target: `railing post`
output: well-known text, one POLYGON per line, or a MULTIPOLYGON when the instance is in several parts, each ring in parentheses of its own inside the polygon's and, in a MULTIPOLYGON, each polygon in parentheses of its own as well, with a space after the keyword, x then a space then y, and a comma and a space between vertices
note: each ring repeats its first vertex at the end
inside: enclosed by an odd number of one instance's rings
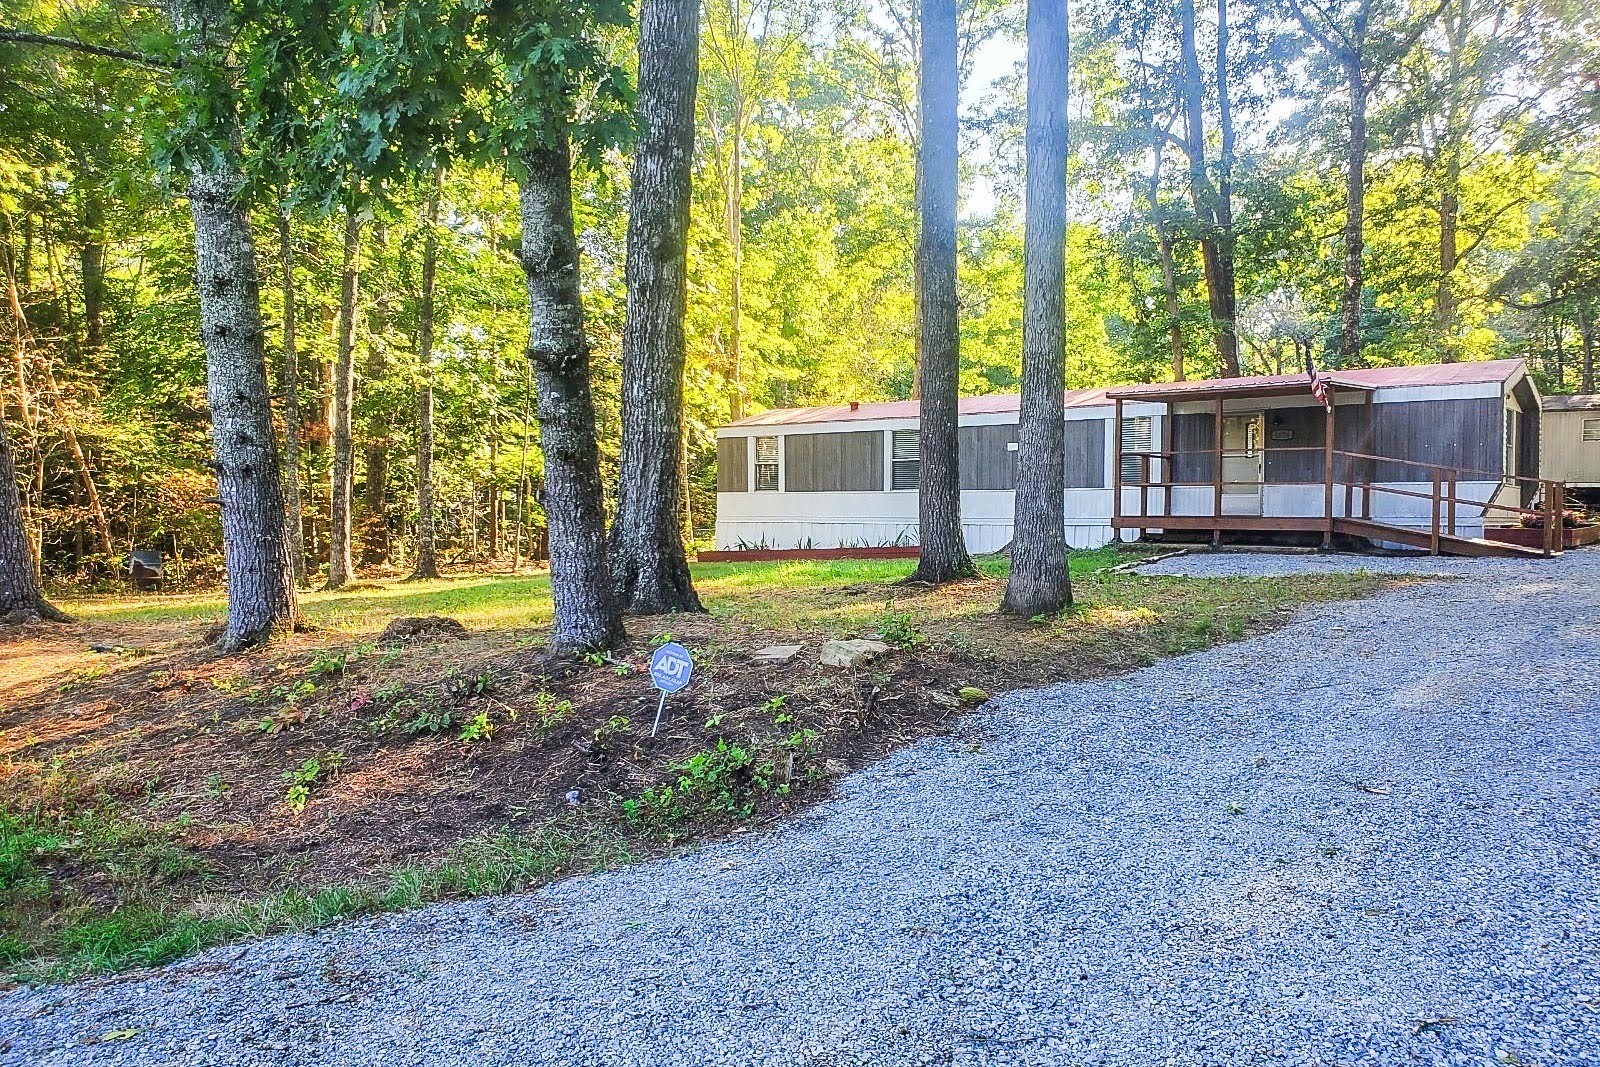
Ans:
POLYGON ((1545 481, 1544 486, 1544 554, 1549 557, 1553 556, 1560 548, 1563 538, 1562 524, 1564 520, 1564 485, 1558 496, 1556 483, 1545 481))
POLYGON ((1224 484, 1223 479, 1224 451, 1223 435, 1224 425, 1224 400, 1219 394, 1214 401, 1214 482, 1213 517, 1216 522, 1213 532, 1213 545, 1220 545, 1222 540, 1221 518, 1223 511, 1224 484))
POLYGON ((1325 525, 1323 541, 1323 547, 1327 549, 1332 547, 1334 530, 1334 486, 1335 464, 1335 397, 1333 387, 1329 385, 1326 405, 1324 459, 1325 493, 1325 525))
POLYGON ((1430 553, 1436 556, 1440 554, 1441 499, 1441 489, 1442 475, 1440 469, 1436 467, 1433 470, 1430 553))
POLYGON ((1114 540, 1120 542, 1122 525, 1122 502, 1123 480, 1122 471, 1123 449, 1123 401, 1119 396, 1114 403, 1113 450, 1113 522, 1114 540))
POLYGON ((1447 506, 1448 526, 1448 531, 1451 537, 1457 536, 1457 477, 1452 473, 1447 482, 1448 498, 1447 506))

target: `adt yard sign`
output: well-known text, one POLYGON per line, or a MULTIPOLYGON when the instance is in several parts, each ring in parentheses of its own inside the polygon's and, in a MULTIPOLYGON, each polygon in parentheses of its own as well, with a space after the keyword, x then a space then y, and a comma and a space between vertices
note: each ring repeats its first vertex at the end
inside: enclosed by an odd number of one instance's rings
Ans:
POLYGON ((652 738, 658 731, 667 695, 680 691, 689 684, 693 671, 693 660, 687 649, 675 642, 668 642, 656 648, 650 660, 649 675, 653 683, 662 693, 652 731, 652 738))

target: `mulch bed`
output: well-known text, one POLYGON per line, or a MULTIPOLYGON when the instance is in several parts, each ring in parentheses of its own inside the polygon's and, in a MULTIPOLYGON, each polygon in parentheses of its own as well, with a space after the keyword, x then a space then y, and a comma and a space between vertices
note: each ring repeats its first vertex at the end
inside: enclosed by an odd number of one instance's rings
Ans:
MULTIPOLYGON (((533 643, 533 633, 460 633, 451 624, 405 620, 375 644, 352 641, 323 650, 272 649, 223 659, 198 644, 136 658, 107 654, 110 670, 81 684, 39 692, 0 713, 0 792, 67 812, 97 805, 124 817, 183 827, 175 840, 206 863, 209 891, 236 892, 351 882, 405 865, 442 860, 463 840, 501 827, 533 829, 571 809, 615 814, 619 802, 674 778, 671 768, 722 739, 755 750, 809 729, 817 739, 799 746, 786 793, 761 797, 761 810, 773 815, 815 801, 839 775, 944 726, 963 708, 954 695, 975 665, 952 650, 893 650, 852 669, 820 666, 821 636, 766 632, 707 616, 681 616, 634 625, 632 651, 598 663, 552 658, 533 643), (649 736, 659 696, 642 670, 662 625, 701 659, 693 685, 669 699, 660 736, 649 736), (313 758, 321 768, 300 811, 286 799, 292 773, 313 758), (752 651, 800 640, 804 651, 781 666, 753 663, 752 651), (487 740, 461 741, 462 727, 483 714, 493 729, 487 740), (423 711, 449 725, 406 733, 423 711)), ((113 903, 85 871, 74 888, 113 903)))

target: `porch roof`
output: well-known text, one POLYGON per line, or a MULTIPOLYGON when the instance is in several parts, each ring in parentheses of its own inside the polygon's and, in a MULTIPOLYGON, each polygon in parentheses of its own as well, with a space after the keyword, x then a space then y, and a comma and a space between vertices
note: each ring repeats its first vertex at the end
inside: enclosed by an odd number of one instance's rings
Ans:
MULTIPOLYGON (((1383 388, 1485 384, 1508 381, 1525 367, 1521 359, 1413 366, 1325 371, 1324 376, 1336 388, 1372 391, 1383 388)), ((1141 384, 1110 388, 1106 395, 1110 399, 1168 402, 1217 397, 1230 398, 1309 394, 1309 381, 1306 373, 1141 384)))

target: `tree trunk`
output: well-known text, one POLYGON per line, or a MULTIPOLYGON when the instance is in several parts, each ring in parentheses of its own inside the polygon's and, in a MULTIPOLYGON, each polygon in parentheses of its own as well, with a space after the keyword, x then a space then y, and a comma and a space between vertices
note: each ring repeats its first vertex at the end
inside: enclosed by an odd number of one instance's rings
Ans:
POLYGON ((729 347, 731 367, 730 410, 731 418, 736 421, 744 417, 742 329, 742 204, 743 198, 742 145, 745 121, 744 115, 745 105, 739 67, 735 61, 732 77, 734 98, 734 120, 729 155, 729 168, 726 205, 731 277, 729 299, 729 347))
POLYGON ((502 498, 499 480, 499 420, 498 395, 490 412, 489 437, 489 480, 486 490, 486 504, 488 515, 488 559, 497 561, 502 553, 502 498))
MULTIPOLYGON (((699 34, 698 0, 641 0, 639 15, 639 64, 637 110, 640 132, 633 165, 626 261, 626 312, 623 340, 621 483, 611 537, 611 565, 618 597, 627 612, 644 615, 703 610, 693 587, 678 519, 681 486, 677 450, 682 435, 686 264, 699 34)), ((552 558, 559 554, 552 534, 552 558)))
POLYGON ((45 601, 39 589, 36 571, 36 561, 24 520, 10 446, 0 420, 0 624, 33 615, 55 621, 68 621, 67 617, 45 601))
POLYGON ((527 153, 521 189, 522 255, 530 307, 529 357, 533 367, 539 423, 539 441, 545 462, 545 504, 551 549, 550 579, 555 608, 551 650, 564 653, 618 648, 625 640, 620 611, 609 580, 594 407, 590 383, 589 353, 582 323, 578 250, 572 214, 570 152, 563 130, 552 147, 527 153))
POLYGON ((1225 376, 1236 376, 1240 373, 1234 320, 1231 265, 1224 263, 1221 240, 1219 195, 1207 172, 1206 140, 1203 106, 1203 86, 1196 41, 1194 0, 1180 0, 1181 53, 1183 100, 1187 133, 1185 146, 1189 164, 1190 193, 1197 220, 1210 310, 1221 372, 1225 376))
POLYGON ((1167 330, 1174 381, 1185 381, 1185 352, 1181 321, 1181 308, 1173 249, 1169 226, 1161 214, 1159 194, 1163 154, 1162 144, 1159 140, 1155 143, 1148 196, 1150 211, 1156 236, 1159 259, 1162 271, 1163 288, 1167 317, 1167 330))
POLYGON ((1440 233, 1439 238, 1439 275, 1435 299, 1435 327, 1437 351, 1441 363, 1457 362, 1461 354, 1456 341, 1457 299, 1454 286, 1454 276, 1458 263, 1458 243, 1460 156, 1453 153, 1447 164, 1444 183, 1439 192, 1440 233))
POLYGON ((284 433, 283 481, 289 554, 295 582, 303 585, 306 576, 303 510, 300 485, 302 417, 299 396, 299 370, 297 344, 297 296, 294 277, 294 256, 290 214, 286 208, 281 208, 277 216, 283 309, 282 314, 282 352, 279 367, 279 392, 282 398, 284 433))
POLYGON ((1351 100, 1346 181, 1346 207, 1344 227, 1344 267, 1341 315, 1340 363, 1344 368, 1362 366, 1361 310, 1364 281, 1363 255, 1364 249, 1364 170, 1367 153, 1367 120, 1368 86, 1362 73, 1359 56, 1348 52, 1342 59, 1351 100))
POLYGON ((437 230, 443 171, 440 167, 435 173, 433 190, 428 201, 423 251, 418 333, 418 356, 423 382, 417 393, 418 432, 417 445, 417 564, 411 579, 433 579, 439 577, 436 550, 436 535, 432 473, 434 449, 433 349, 437 260, 437 230))
POLYGON ((352 555, 353 466, 354 345, 356 309, 360 269, 359 248, 361 217, 353 204, 346 207, 337 346, 333 380, 330 436, 332 449, 330 473, 330 529, 327 589, 339 589, 353 579, 355 573, 352 555))
POLYGON ((1218 100, 1218 121, 1221 140, 1218 168, 1216 205, 1217 245, 1221 323, 1219 335, 1224 366, 1228 373, 1238 375, 1241 371, 1238 349, 1237 322, 1236 238, 1233 207, 1233 171, 1236 141, 1232 116, 1228 69, 1228 53, 1230 42, 1227 0, 1217 0, 1218 30, 1215 77, 1218 100))
POLYGON ((1012 567, 1001 610, 1025 617, 1055 613, 1071 603, 1068 549, 1064 536, 1065 448, 1064 432, 1066 176, 1068 140, 1068 0, 1029 0, 1026 18, 1027 49, 1025 259, 1022 382, 1012 567))
MULTIPOLYGON (((365 563, 379 565, 388 562, 390 547, 387 508, 387 483, 389 464, 389 435, 385 413, 381 413, 364 426, 367 441, 364 453, 362 558, 365 563)), ((368 346, 365 381, 382 382, 387 374, 387 331, 390 308, 388 286, 375 286, 367 332, 368 346)), ((373 242, 377 255, 382 256, 387 240, 386 226, 374 227, 373 242)))
POLYGON ((958 418, 959 362, 959 315, 957 289, 958 119, 957 0, 923 0, 920 21, 922 39, 919 87, 922 121, 918 243, 915 258, 916 288, 920 294, 920 367, 919 562, 909 581, 937 584, 976 575, 965 545, 961 520, 958 418))
POLYGON ((1580 393, 1591 394, 1596 391, 1596 350, 1597 344, 1592 309, 1580 303, 1577 308, 1577 316, 1582 352, 1580 393))
POLYGON ((85 230, 85 239, 79 254, 84 303, 85 347, 91 351, 104 346, 104 269, 105 255, 104 232, 104 208, 97 190, 87 190, 84 196, 83 222, 85 230))
POLYGON ((44 384, 77 476, 83 502, 88 509, 95 526, 99 550, 103 555, 102 567, 111 570, 116 570, 118 555, 112 543, 109 522, 94 480, 88 457, 73 424, 73 415, 60 391, 49 361, 45 358, 42 362, 44 384))

